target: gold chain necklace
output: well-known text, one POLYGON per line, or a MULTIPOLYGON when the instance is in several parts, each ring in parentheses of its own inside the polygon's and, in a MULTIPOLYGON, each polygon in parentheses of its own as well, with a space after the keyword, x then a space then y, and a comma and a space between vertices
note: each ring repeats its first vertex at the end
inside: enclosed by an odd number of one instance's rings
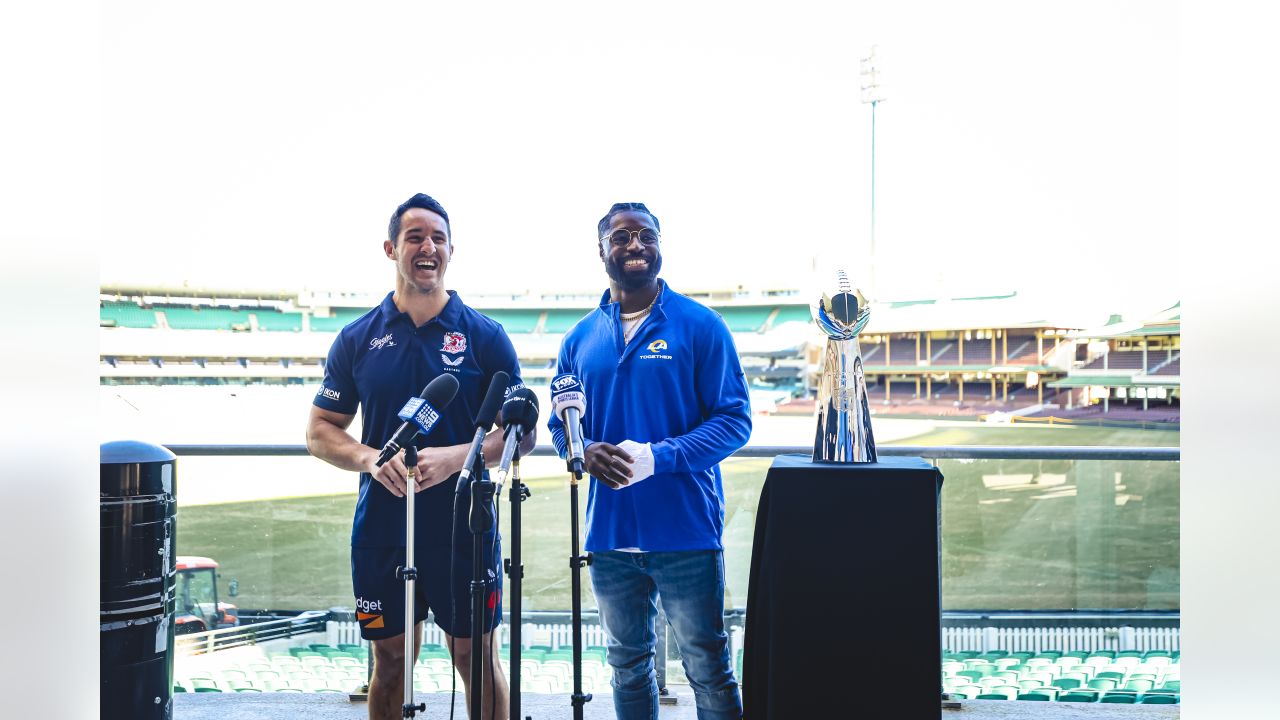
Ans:
POLYGON ((637 322, 624 332, 623 337, 624 341, 624 345, 629 343, 630 338, 643 323, 642 319, 650 313, 655 303, 659 293, 655 293, 648 306, 638 311, 631 313, 620 313, 620 320, 627 321, 637 320, 637 322))

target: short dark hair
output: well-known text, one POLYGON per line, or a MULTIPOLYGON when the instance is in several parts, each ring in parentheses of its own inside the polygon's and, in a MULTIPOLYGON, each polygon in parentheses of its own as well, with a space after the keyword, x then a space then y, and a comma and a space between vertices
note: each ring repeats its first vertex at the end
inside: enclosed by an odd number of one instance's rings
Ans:
POLYGON ((615 203, 604 217, 598 222, 598 237, 603 236, 613 216, 623 212, 638 212, 646 214, 652 219, 655 227, 659 231, 661 231, 660 224, 655 215, 642 203, 615 203))
POLYGON ((451 227, 448 215, 441 204, 430 196, 423 193, 417 193, 398 206, 391 218, 388 229, 388 235, 391 243, 396 244, 401 227, 402 215, 409 210, 415 208, 425 209, 441 216, 446 224, 446 229, 451 242, 451 227))

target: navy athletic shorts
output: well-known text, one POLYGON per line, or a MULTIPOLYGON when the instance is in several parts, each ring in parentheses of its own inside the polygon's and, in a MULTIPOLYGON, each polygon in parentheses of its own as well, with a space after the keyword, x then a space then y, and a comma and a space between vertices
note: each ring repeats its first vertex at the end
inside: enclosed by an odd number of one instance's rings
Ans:
MULTIPOLYGON (((434 622, 446 633, 456 638, 469 638, 472 633, 471 615, 472 535, 467 524, 465 510, 458 523, 452 548, 444 542, 424 543, 420 532, 414 559, 417 570, 414 610, 415 623, 425 621, 429 608, 434 615, 434 622)), ((352 578, 358 619, 363 639, 374 640, 396 637, 404 632, 405 581, 398 576, 397 568, 405 564, 404 547, 351 547, 352 578)), ((487 634, 500 622, 502 615, 501 539, 493 529, 483 536, 482 552, 485 580, 483 629, 487 634)))

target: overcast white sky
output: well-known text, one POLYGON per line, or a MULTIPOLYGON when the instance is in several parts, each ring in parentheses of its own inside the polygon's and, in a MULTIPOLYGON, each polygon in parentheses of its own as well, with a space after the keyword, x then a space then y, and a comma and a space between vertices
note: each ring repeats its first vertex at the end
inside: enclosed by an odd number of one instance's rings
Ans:
POLYGON ((876 44, 884 95, 876 115, 877 300, 1021 291, 1104 308, 1154 310, 1176 301, 1177 5, 1153 1, 1064 3, 992 2, 539 4, 527 3, 145 3, 104 5, 106 216, 101 281, 232 287, 385 291, 394 275, 380 248, 391 209, 415 191, 433 194, 451 214, 456 252, 446 283, 465 294, 554 289, 599 291, 606 280, 595 253, 595 223, 613 201, 647 202, 664 225, 664 274, 676 289, 809 287, 812 267, 848 266, 862 285, 869 242, 870 106, 859 103, 859 59, 876 44))

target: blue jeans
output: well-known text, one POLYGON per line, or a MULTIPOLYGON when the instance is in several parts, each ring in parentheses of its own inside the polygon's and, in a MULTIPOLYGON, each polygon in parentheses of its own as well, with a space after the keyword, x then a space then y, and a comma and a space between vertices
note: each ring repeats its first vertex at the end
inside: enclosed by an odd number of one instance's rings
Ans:
POLYGON ((612 668, 615 712, 618 720, 656 720, 658 716, 658 693, 655 669, 657 599, 660 594, 666 615, 682 653, 685 672, 695 693, 698 720, 738 720, 742 714, 741 698, 731 665, 728 637, 723 625, 724 573, 722 552, 718 550, 641 553, 612 551, 596 552, 590 570, 592 585, 608 641, 607 659, 612 668))

